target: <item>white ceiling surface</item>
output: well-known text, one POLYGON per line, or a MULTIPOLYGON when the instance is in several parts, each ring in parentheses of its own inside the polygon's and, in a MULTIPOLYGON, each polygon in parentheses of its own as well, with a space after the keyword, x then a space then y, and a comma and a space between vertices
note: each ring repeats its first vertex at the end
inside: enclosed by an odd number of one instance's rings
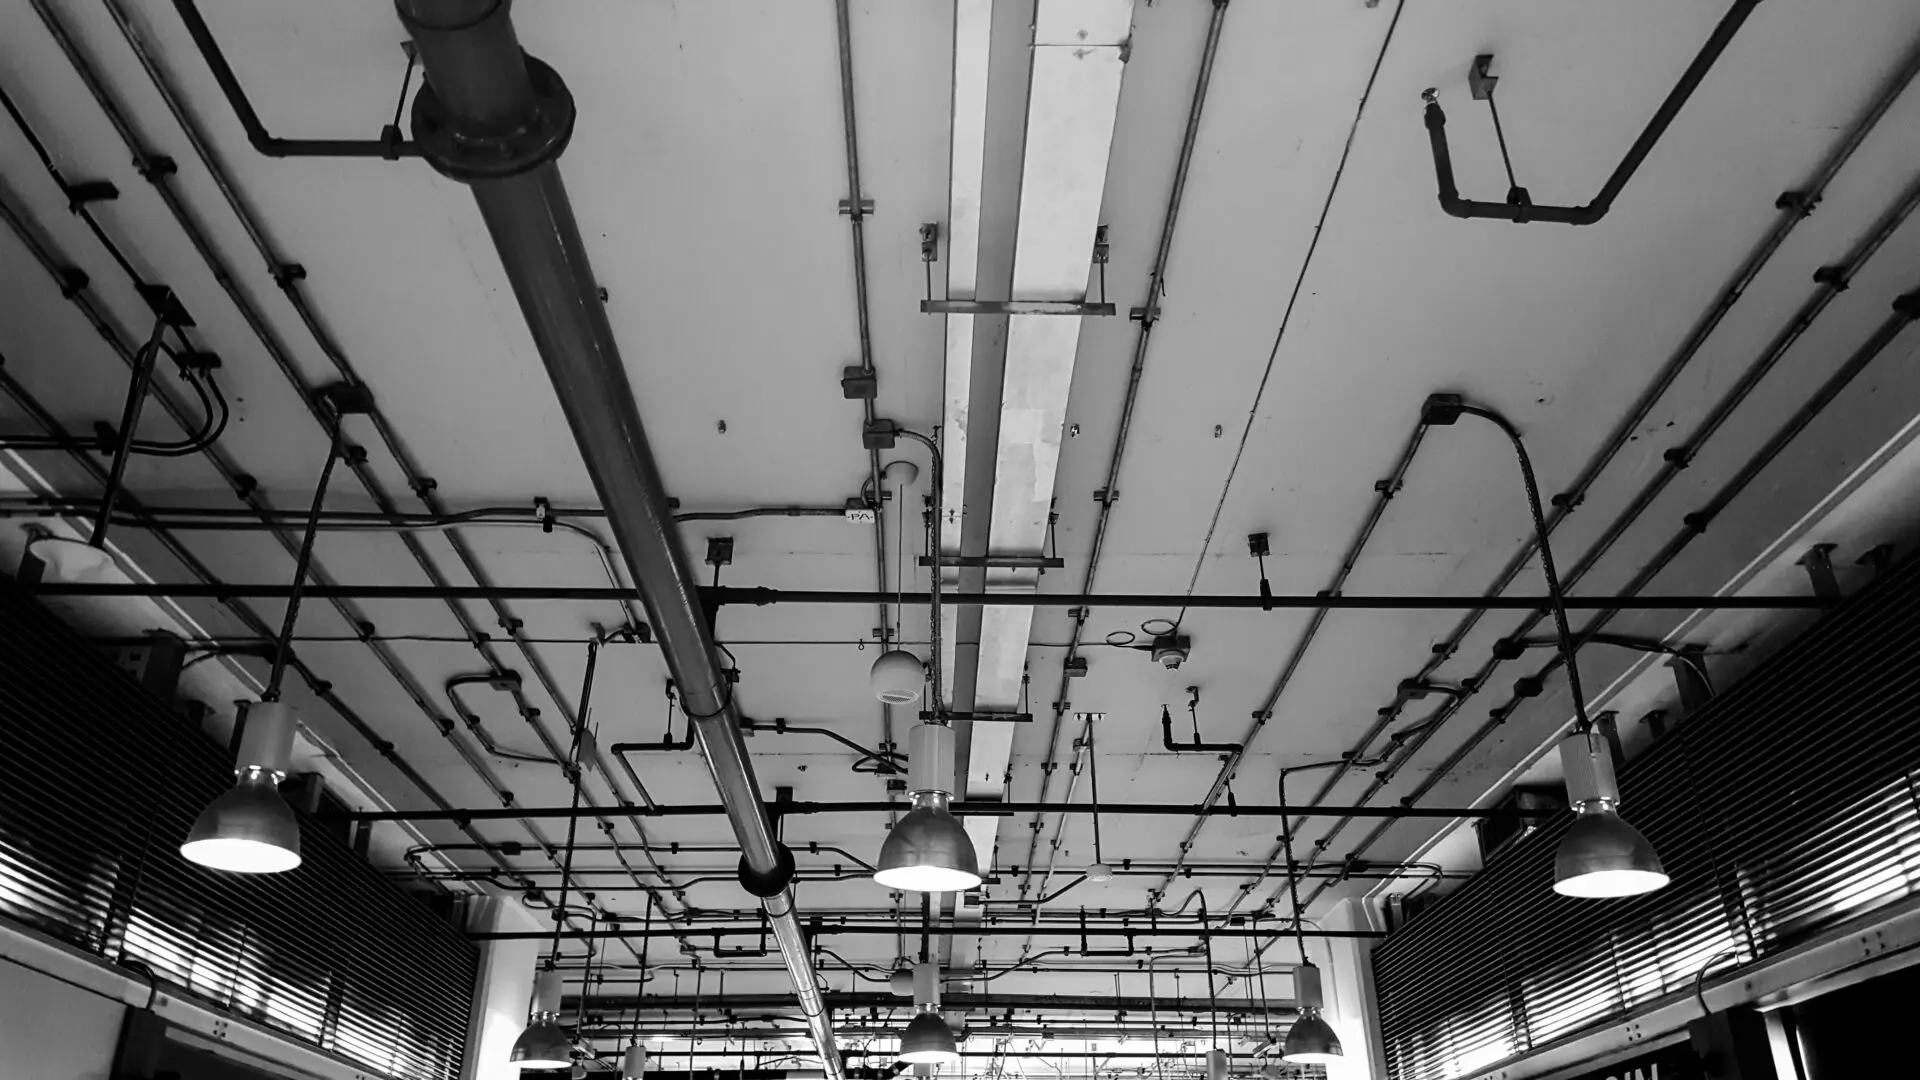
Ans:
MULTIPOLYGON (((1722 4, 1619 4, 1234 4, 1228 15, 1095 592, 1251 592, 1258 578, 1243 537, 1270 531, 1277 593, 1323 589, 1431 391, 1454 390, 1503 409, 1525 432, 1547 494, 1568 484, 1776 216, 1772 200, 1810 174, 1920 28, 1920 8, 1894 0, 1780 0, 1761 6, 1602 224, 1584 228, 1449 219, 1437 208, 1418 91, 1439 87, 1464 194, 1497 200, 1505 188, 1488 122, 1464 86, 1467 61, 1492 50, 1515 169, 1539 203, 1587 201, 1722 13, 1722 4), (1340 185, 1278 349, 1274 341, 1344 154, 1340 185), (1394 18, 1399 20, 1357 130, 1354 113, 1394 18)), ((834 20, 831 3, 521 2, 515 16, 527 49, 562 72, 580 105, 579 130, 562 164, 669 490, 689 509, 843 502, 865 479, 859 409, 835 383, 857 354, 834 20)), ((452 506, 591 503, 591 490, 470 197, 417 162, 269 160, 253 154, 170 9, 137 14, 278 247, 309 270, 304 288, 412 452, 452 506)), ((917 226, 947 214, 952 31, 951 5, 855 4, 854 58, 880 414, 930 432, 942 417, 942 321, 922 314, 917 226)), ((1083 574, 1136 328, 1123 313, 1142 301, 1210 4, 1138 4, 1101 216, 1113 240, 1107 292, 1123 314, 1082 326, 1055 489, 1063 569, 1041 577, 1042 591, 1076 590, 1083 574)), ((145 268, 180 291, 223 366, 237 421, 221 444, 283 509, 305 507, 325 441, 185 243, 29 10, 0 10, 0 68, 72 178, 112 178, 124 195, 98 211, 145 268)), ((1195 655, 1176 673, 1122 649, 1089 648, 1092 675, 1069 685, 1073 711, 1102 711, 1100 796, 1108 802, 1199 800, 1219 763, 1159 750, 1158 704, 1174 705, 1176 737, 1188 734, 1184 686, 1199 684, 1204 738, 1239 740, 1307 616, 1195 610, 1182 621, 1195 655)), ((1575 560, 1809 292, 1811 270, 1840 256, 1910 178, 1920 94, 1899 102, 1565 526, 1555 544, 1563 567, 1575 560)), ((403 34, 385 7, 205 2, 205 13, 270 130, 285 137, 372 137, 392 111, 403 34)), ((1498 432, 1472 418, 1433 433, 1346 587, 1349 593, 1479 592, 1528 533, 1515 465, 1498 432)), ((1238 799, 1269 804, 1276 768, 1348 750, 1459 613, 1335 613, 1240 770, 1238 799)), ((1716 590, 1912 417, 1911 342, 1890 353, 1654 585, 1654 593, 1716 590)), ((1913 286, 1920 227, 1908 226, 1870 265, 1580 591, 1611 589, 1631 574, 1913 286)), ((870 607, 725 609, 718 630, 740 660, 746 714, 815 722, 871 744, 881 727, 862 675, 874 655, 870 607)), ((0 345, 13 375, 72 425, 117 414, 122 371, 11 239, 0 243, 0 345)), ((176 157, 189 201, 316 383, 332 378, 97 4, 60 5, 156 149, 176 157)), ((872 531, 831 519, 770 519, 689 526, 696 560, 708 534, 737 538, 723 584, 873 588, 872 531)), ((301 655, 459 806, 495 801, 362 645, 312 642, 301 655)), ((0 176, 64 253, 84 265, 136 337, 143 312, 14 134, 0 128, 0 176)), ((495 527, 464 533, 496 583, 602 585, 591 547, 575 536, 495 527)), ((661 735, 665 670, 650 647, 609 646, 594 697, 601 745, 661 735)), ((812 736, 753 736, 762 788, 792 784, 799 799, 882 798, 879 780, 848 777, 840 748, 812 736)), ((1010 799, 1036 795, 1068 619, 1045 608, 1032 621, 1030 724, 1015 733, 1010 799)), ((1525 709, 1426 800, 1466 804, 1529 755, 1570 713, 1557 689, 1525 709)), ((343 583, 424 581, 393 537, 325 533, 318 558, 343 583)), ((196 532, 187 541, 227 581, 282 581, 292 561, 265 535, 196 532)), ((129 483, 146 502, 234 505, 201 461, 139 459, 129 483)), ((1376 802, 1400 796, 1476 727, 1528 665, 1509 665, 1376 802)), ((1171 860, 1187 819, 1108 820, 1105 859, 1171 860)), ((1268 855, 1274 822, 1218 818, 1199 834, 1194 861, 1244 862, 1268 855)), ((530 635, 576 638, 621 616, 614 604, 514 603, 530 635)), ((438 708, 442 680, 482 665, 461 643, 400 642, 392 647, 438 708)), ((661 802, 715 801, 696 754, 635 759, 661 802)), ((360 739, 317 706, 305 716, 360 771, 406 805, 415 795, 360 739)), ((382 633, 458 634, 441 604, 361 603, 382 633)), ((876 852, 878 817, 793 818, 788 836, 876 852)), ((802 910, 883 907, 884 891, 861 883, 803 885, 802 910)), ((566 801, 556 769, 495 765, 525 804, 566 801)), ((1061 904, 1137 908, 1152 878, 1078 886, 1061 904)), ((468 690, 507 746, 537 745, 500 694, 468 690)), ((1517 619, 1490 617, 1441 675, 1470 672, 1517 619)), ((655 839, 725 842, 723 818, 648 823, 655 839)), ((570 703, 577 698, 584 646, 540 646, 570 703)), ((1089 641, 1176 611, 1097 609, 1089 641)), ((1060 869, 1091 862, 1091 833, 1080 815, 1065 828, 1060 869)), ((563 725, 522 660, 502 647, 557 739, 563 725)), ((1433 831, 1407 822, 1370 855, 1404 856, 1433 831)), ((1001 822, 1000 863, 1025 859, 1026 817, 1001 822)), ((1591 689, 1630 660, 1590 648, 1581 659, 1591 689)), ((352 633, 329 605, 306 606, 303 633, 352 633)), ((891 960, 892 939, 839 939, 843 956, 891 960)), ((118 537, 157 577, 177 572, 129 529, 118 537)), ((405 484, 372 436, 349 422, 393 492, 405 484)), ((691 891, 695 905, 748 907, 724 882, 691 891)), ((467 580, 441 535, 420 539, 452 581, 467 580)), ((344 472, 330 506, 369 505, 344 472)), ((1212 878, 1208 903, 1225 908, 1239 881, 1212 878)), ((1002 933, 980 953, 1010 959, 1021 938, 1002 933)), ((1616 629, 1655 630, 1676 616, 1621 619, 1616 629)), ((236 625, 209 605, 188 605, 222 633, 236 625)), ((708 854, 674 863, 724 870, 733 860, 708 854)), ((1327 796, 1351 802, 1369 779, 1360 775, 1327 796)), ((1325 774, 1305 774, 1289 794, 1304 800, 1325 774)), ((485 835, 522 839, 517 825, 485 823, 485 835)), ((924 610, 907 609, 909 635, 924 639, 924 610)), ((638 910, 639 894, 607 895, 610 907, 638 910)))

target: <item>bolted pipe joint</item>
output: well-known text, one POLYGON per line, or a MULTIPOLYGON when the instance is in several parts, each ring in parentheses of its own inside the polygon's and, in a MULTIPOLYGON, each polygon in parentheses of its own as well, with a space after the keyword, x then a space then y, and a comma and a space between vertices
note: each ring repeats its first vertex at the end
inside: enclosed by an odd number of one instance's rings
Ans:
POLYGON ((788 888, 795 874, 796 866, 795 858, 790 848, 783 843, 777 843, 774 847, 775 866, 764 872, 754 870, 743 855, 738 867, 738 878, 743 888, 752 895, 763 900, 780 895, 788 888))
POLYGON ((429 78, 414 98, 412 113, 413 137, 424 159, 437 171, 464 184, 519 176, 558 158, 570 141, 576 118, 575 102, 555 69, 521 50, 509 16, 511 0, 396 0, 399 17, 420 50, 429 78))

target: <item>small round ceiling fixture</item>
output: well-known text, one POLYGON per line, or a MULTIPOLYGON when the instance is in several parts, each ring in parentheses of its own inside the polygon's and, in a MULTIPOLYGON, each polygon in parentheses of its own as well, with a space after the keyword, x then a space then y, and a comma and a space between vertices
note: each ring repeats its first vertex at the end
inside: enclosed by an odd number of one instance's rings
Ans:
POLYGON ((885 704, 894 705, 911 704, 922 696, 926 675, 924 666, 917 656, 904 650, 894 649, 882 653, 875 661, 870 670, 870 683, 875 697, 885 704))

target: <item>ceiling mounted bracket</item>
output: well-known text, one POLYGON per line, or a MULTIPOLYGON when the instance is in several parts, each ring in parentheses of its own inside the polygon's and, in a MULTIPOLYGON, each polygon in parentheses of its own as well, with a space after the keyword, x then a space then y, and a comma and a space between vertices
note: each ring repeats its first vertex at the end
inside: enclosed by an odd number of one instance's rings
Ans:
POLYGON ((1035 315, 1081 317, 1098 317, 1113 316, 1118 312, 1115 304, 1105 302, 1071 301, 1007 300, 1002 301, 962 299, 930 300, 920 302, 921 313, 938 314, 984 315, 1035 315))
POLYGON ((1809 548, 1804 556, 1799 560, 1799 564, 1806 572, 1815 595, 1824 599, 1839 600, 1843 595, 1836 576, 1831 556, 1837 545, 1830 543, 1818 543, 1809 548))
MULTIPOLYGON (((1064 567, 1064 559, 1037 555, 997 555, 969 556, 942 554, 938 558, 938 564, 943 567, 961 568, 1016 569, 1058 569, 1064 567)), ((917 566, 934 566, 934 557, 920 555, 916 560, 917 566)))
POLYGON ((95 202, 116 201, 121 193, 114 184, 107 180, 77 181, 62 185, 63 193, 68 197, 68 208, 71 213, 78 213, 83 207, 95 202))
POLYGON ((1490 66, 1494 58, 1493 54, 1481 54, 1474 57, 1468 73, 1468 83, 1471 96, 1474 100, 1490 101, 1499 80, 1498 76, 1490 75, 1490 66))
POLYGON ((175 328, 194 328, 197 324, 181 303, 176 293, 168 286, 152 284, 138 284, 136 290, 158 319, 175 328))
POLYGON ((953 722, 1007 723, 1030 723, 1033 718, 1031 713, 963 712, 946 712, 937 714, 929 711, 922 711, 918 717, 924 721, 943 719, 953 722))

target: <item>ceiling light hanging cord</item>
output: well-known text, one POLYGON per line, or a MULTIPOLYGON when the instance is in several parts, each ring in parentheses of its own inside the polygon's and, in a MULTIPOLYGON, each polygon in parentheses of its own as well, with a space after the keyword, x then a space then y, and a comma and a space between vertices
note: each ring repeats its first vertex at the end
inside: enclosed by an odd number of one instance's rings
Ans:
POLYGON ((1095 714, 1088 714, 1087 725, 1088 763, 1090 784, 1091 816, 1094 847, 1095 864, 1104 866, 1099 806, 1098 771, 1097 766, 1098 760, 1095 736, 1096 725, 1095 714))
POLYGON ((267 685, 261 696, 262 702, 277 702, 280 698, 285 674, 291 655, 291 643, 312 559, 319 521, 328 487, 336 464, 342 455, 342 432, 337 415, 329 425, 329 448, 311 504, 305 531, 297 557, 293 587, 284 615, 281 630, 277 640, 267 685))
MULTIPOLYGON (((1265 983, 1266 967, 1258 962, 1258 952, 1253 947, 1253 938, 1247 938, 1248 964, 1258 982, 1258 989, 1261 999, 1263 1019, 1266 1039, 1270 1045, 1273 1041, 1273 1032, 1271 1016, 1271 1006, 1265 983)), ((1250 915, 1250 927, 1257 932, 1258 927, 1259 913, 1256 911, 1250 915)))
POLYGON ((641 1010, 637 999, 645 994, 648 975, 652 923, 654 911, 653 893, 649 892, 647 896, 644 920, 644 928, 647 933, 643 940, 640 957, 640 967, 636 995, 632 1041, 637 1045, 641 1039, 641 1010))
POLYGON ((1157 1019, 1157 993, 1153 957, 1149 957, 1146 967, 1149 981, 1150 1023, 1154 1059, 1158 1080, 1165 1080, 1165 1066, 1160 1047, 1160 1031, 1157 1019))
POLYGON ((562 868, 561 885, 558 902, 553 913, 554 931, 549 959, 549 967, 556 963, 560 953, 561 932, 564 926, 566 903, 571 886, 573 857, 579 819, 578 811, 582 796, 582 771, 580 767, 581 748, 590 713, 591 697, 600 646, 599 641, 589 642, 580 703, 568 759, 568 772, 572 787, 571 807, 574 812, 569 819, 562 868))
POLYGON ((1494 410, 1463 402, 1459 407, 1460 412, 1482 418, 1496 425, 1508 438, 1514 449, 1525 487, 1525 492, 1536 535, 1536 542, 1547 590, 1576 717, 1576 730, 1584 735, 1592 729, 1577 665, 1575 644, 1569 625, 1564 591, 1556 570, 1534 470, 1521 433, 1508 419, 1494 410))
POLYGON ((1285 788, 1286 777, 1284 769, 1280 775, 1277 786, 1278 812, 1281 825, 1281 836, 1287 872, 1287 885, 1293 910, 1292 917, 1295 940, 1303 962, 1307 961, 1303 930, 1304 916, 1299 899, 1298 882, 1299 876, 1294 857, 1292 838, 1292 829, 1285 788))

